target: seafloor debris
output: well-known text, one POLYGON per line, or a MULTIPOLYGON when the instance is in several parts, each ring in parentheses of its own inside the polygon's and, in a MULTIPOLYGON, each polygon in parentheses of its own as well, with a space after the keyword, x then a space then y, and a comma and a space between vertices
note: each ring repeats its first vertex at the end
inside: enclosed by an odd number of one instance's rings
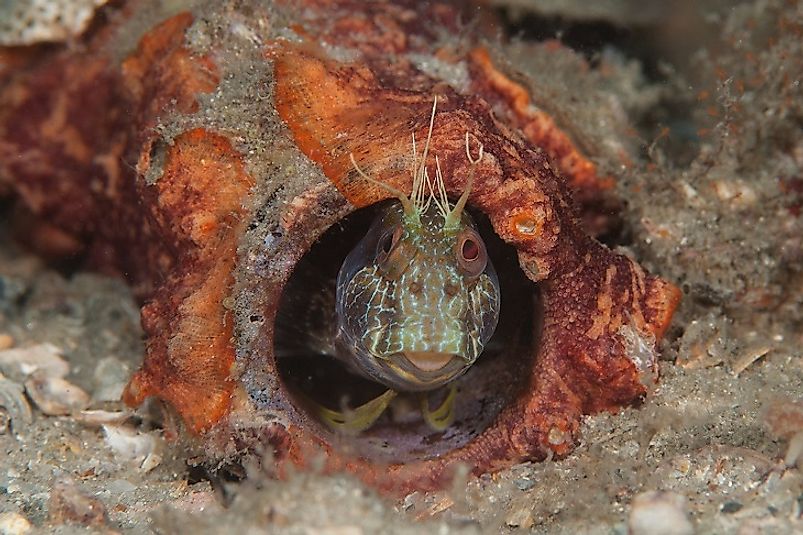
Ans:
POLYGON ((52 344, 45 343, 27 347, 12 348, 0 351, 0 370, 17 378, 23 378, 38 373, 44 376, 55 378, 64 378, 69 372, 69 364, 63 357, 62 351, 52 344))
POLYGON ((110 402, 120 400, 122 394, 131 372, 130 368, 118 358, 110 356, 99 360, 94 371, 94 389, 92 395, 93 401, 98 402, 102 402, 106 401, 110 402))
POLYGON ((18 383, 11 381, 0 374, 0 434, 3 434, 22 424, 26 424, 31 422, 33 417, 31 409, 25 396, 23 387, 18 383))
POLYGON ((721 364, 733 348, 733 340, 730 334, 732 326, 732 321, 724 315, 712 313, 702 318, 692 320, 686 326, 683 335, 680 340, 680 353, 683 357, 678 359, 677 364, 686 368, 695 369, 712 367, 721 364))
POLYGON ((160 464, 162 459, 161 452, 163 445, 161 440, 153 434, 140 432, 129 426, 109 423, 101 425, 105 438, 106 444, 124 459, 134 460, 140 463, 140 470, 148 472, 160 464))
POLYGON ((109 411, 97 409, 85 410, 73 414, 73 417, 82 424, 92 427, 100 427, 106 425, 118 425, 123 423, 134 415, 131 411, 109 411))
POLYGON ((4 535, 23 535, 30 532, 33 528, 32 524, 26 517, 19 513, 11 511, 8 512, 0 513, 0 532, 4 535))
POLYGON ((0 351, 5 350, 12 348, 15 344, 13 337, 8 334, 4 333, 0 333, 0 351))
POLYGON ((0 3, 0 45, 9 46, 20 46, 48 42, 56 42, 80 35, 89 24, 97 7, 103 4, 108 0, 20 0, 0 3))
POLYGON ((86 408, 90 402, 90 396, 78 386, 58 377, 51 377, 41 373, 34 373, 24 383, 27 394, 44 414, 52 416, 66 415, 86 408))
POLYGON ((85 526, 99 527, 106 524, 107 520, 105 507, 101 501, 87 494, 75 482, 68 480, 63 480, 55 483, 50 493, 50 498, 48 502, 48 512, 49 520, 53 525, 66 524, 79 524, 85 526))
POLYGON ((517 499, 516 502, 510 507, 510 511, 505 518, 505 524, 510 527, 528 530, 535 524, 535 520, 533 510, 533 506, 528 497, 517 499))
POLYGON ((731 366, 732 371, 735 375, 739 375, 747 369, 754 363, 765 356, 773 350, 772 346, 764 344, 751 346, 741 351, 739 356, 736 359, 731 366))
MULTIPOLYGON (((680 298, 676 287, 594 240, 579 219, 611 196, 613 183, 532 99, 527 87, 512 79, 496 51, 464 27, 460 3, 432 2, 411 9, 395 2, 303 1, 204 5, 202 17, 189 8, 165 19, 134 2, 106 7, 110 26, 90 30, 79 47, 53 51, 9 74, 9 84, 0 90, 0 176, 32 216, 38 250, 81 254, 96 267, 125 274, 143 300, 142 322, 147 338, 147 359, 123 395, 134 406, 151 396, 165 400, 204 441, 210 457, 270 451, 277 462, 310 463, 323 449, 329 469, 347 468, 384 487, 429 488, 443 485, 458 464, 467 463, 477 474, 525 460, 567 455, 575 445, 582 414, 616 409, 641 400, 654 376, 650 361, 680 298), (316 369, 293 369, 304 361, 278 362, 274 324, 290 274, 316 241, 390 195, 355 171, 352 159, 374 180, 409 191, 410 137, 425 139, 434 96, 439 102, 426 166, 440 162, 446 193, 456 199, 476 171, 468 206, 483 218, 502 255, 510 259, 503 297, 513 334, 461 379, 456 422, 446 433, 434 434, 422 422, 396 427, 391 420, 346 444, 320 423, 297 392, 316 369), (465 157, 467 137, 484 146, 486 155, 476 166, 465 157), (572 192, 580 197, 583 214, 576 211, 572 192), (621 333, 638 333, 637 347, 621 333)), ((353 380, 335 381, 306 395, 338 398, 361 392, 353 380), (328 392, 333 382, 347 392, 328 392)), ((337 259, 320 263, 337 269, 337 259)))
POLYGON ((688 508, 685 497, 675 493, 659 491, 648 491, 635 496, 632 503, 628 521, 629 534, 634 535, 690 535, 694 534, 694 528, 689 517, 688 508))
MULTIPOLYGON (((53 416, 69 414, 86 408, 90 402, 90 396, 79 387, 63 378, 69 373, 69 364, 62 356, 61 350, 52 344, 45 343, 27 347, 8 349, 0 351, 0 369, 5 371, 22 382, 29 397, 44 414, 53 416)), ((8 386, 6 392, 13 397, 14 383, 5 380, 8 386)), ((21 414, 17 408, 16 413, 21 414)))
POLYGON ((773 435, 788 441, 787 451, 783 461, 787 467, 799 466, 803 458, 803 400, 779 399, 768 404, 764 411, 764 417, 765 423, 773 435))

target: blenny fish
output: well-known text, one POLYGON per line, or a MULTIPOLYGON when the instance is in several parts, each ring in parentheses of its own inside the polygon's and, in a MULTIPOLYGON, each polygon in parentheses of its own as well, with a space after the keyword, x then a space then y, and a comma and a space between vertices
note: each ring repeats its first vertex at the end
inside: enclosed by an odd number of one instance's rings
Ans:
MULTIPOLYGON (((26 242, 44 254, 127 278, 140 302, 147 355, 125 389, 122 400, 134 407, 153 397, 175 413, 212 467, 257 455, 280 476, 288 463, 308 467, 323 454, 327 470, 347 470, 381 488, 400 492, 444 487, 459 464, 478 475, 523 461, 567 456, 578 443, 581 417, 638 403, 657 376, 657 348, 680 298, 678 288, 597 241, 582 221, 597 199, 612 198, 614 177, 606 177, 532 97, 527 83, 500 59, 496 37, 484 38, 463 23, 474 13, 465 2, 326 0, 151 3, 133 0, 105 4, 85 33, 65 46, 0 48, 0 193, 12 196, 17 212, 25 215, 26 242), (340 354, 354 370, 375 380, 359 383, 324 358, 281 358, 278 319, 294 272, 320 251, 347 256, 336 288, 340 354), (360 432, 348 436, 331 429, 356 422, 329 394, 335 385, 375 402, 355 419, 360 432), (460 394, 407 420, 398 406, 405 397, 441 393, 457 385, 460 394), (378 418, 388 397, 381 392, 414 391, 393 402, 394 418, 378 418), (331 233, 350 231, 365 237, 351 254, 343 243, 331 233), (350 226, 367 210, 380 211, 372 228, 350 226), (499 314, 498 348, 481 353, 499 314), (427 146, 411 166, 410 133, 427 146), (479 239, 465 208, 471 209, 486 240, 479 239)), ((342 264, 321 263, 336 273, 342 264)), ((318 298, 302 291, 300 302, 318 298)))
MULTIPOLYGON (((497 325, 500 308, 500 287, 494 267, 472 217, 465 209, 473 180, 473 168, 465 190, 453 207, 448 199, 438 158, 434 160, 434 178, 428 171, 427 163, 437 104, 437 96, 433 104, 428 134, 421 154, 417 153, 415 135, 412 136, 411 191, 409 195, 391 186, 365 178, 388 190, 398 201, 382 209, 365 235, 346 257, 337 276, 334 302, 325 299, 319 306, 336 309, 334 315, 323 309, 318 320, 298 326, 298 318, 291 315, 277 324, 291 336, 316 340, 312 347, 340 360, 352 370, 388 387, 388 391, 359 407, 341 411, 318 407, 321 417, 334 428, 343 431, 359 431, 368 427, 382 414, 397 392, 427 392, 450 384, 450 391, 439 408, 430 411, 426 395, 420 397, 423 417, 433 429, 444 430, 453 420, 453 403, 456 393, 453 381, 465 373, 481 354, 497 325), (321 325, 323 333, 317 333, 314 325, 321 325), (336 325, 327 325, 328 318, 333 318, 336 325)), ((469 137, 466 133, 466 157, 474 165, 482 159, 484 149, 479 145, 476 159, 472 158, 469 137)))

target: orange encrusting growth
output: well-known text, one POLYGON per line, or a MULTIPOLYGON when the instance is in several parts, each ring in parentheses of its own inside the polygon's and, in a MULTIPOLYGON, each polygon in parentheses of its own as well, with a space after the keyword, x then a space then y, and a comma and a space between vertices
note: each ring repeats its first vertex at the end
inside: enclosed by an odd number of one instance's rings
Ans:
POLYGON ((125 81, 125 86, 133 100, 144 107, 143 115, 155 119, 166 107, 173 106, 182 113, 192 113, 198 110, 197 94, 212 92, 219 84, 219 76, 217 67, 209 57, 193 55, 184 45, 185 33, 193 20, 192 14, 184 12, 168 19, 143 36, 135 52, 122 63, 121 71, 125 81))
POLYGON ((495 91, 505 96, 517 118, 521 130, 534 145, 543 149, 576 189, 590 188, 601 190, 609 190, 615 185, 612 177, 600 177, 596 165, 583 155, 568 135, 560 129, 549 114, 533 105, 530 95, 526 88, 510 79, 495 67, 487 50, 481 46, 471 51, 469 57, 474 66, 482 72, 484 81, 495 91))
POLYGON ((230 372, 234 361, 234 350, 231 339, 233 319, 224 304, 231 291, 232 273, 235 266, 237 240, 243 224, 243 203, 255 182, 245 171, 240 155, 226 137, 201 129, 195 129, 178 136, 167 152, 164 171, 153 187, 156 192, 156 218, 162 228, 180 237, 183 243, 182 262, 191 266, 180 279, 169 282, 167 291, 161 291, 143 310, 143 326, 149 336, 148 357, 142 370, 135 375, 125 391, 124 400, 130 405, 139 405, 147 396, 156 396, 171 403, 193 431, 200 432, 215 424, 228 410, 234 382, 230 372))
POLYGON ((671 323, 675 311, 680 303, 682 296, 681 289, 669 282, 662 279, 655 278, 651 281, 652 285, 647 296, 647 305, 653 311, 653 315, 649 323, 648 327, 657 339, 662 339, 671 323))
POLYGON ((346 176, 352 167, 346 154, 337 159, 332 155, 338 132, 332 126, 342 120, 338 115, 342 105, 358 109, 360 102, 353 86, 343 84, 339 78, 330 75, 324 63, 311 54, 305 54, 302 49, 284 48, 280 54, 274 49, 271 54, 277 79, 282 81, 277 88, 276 107, 281 117, 292 126, 291 130, 298 147, 313 160, 323 165, 327 176, 346 176), (303 104, 315 108, 315 113, 305 116, 303 104), (314 81, 316 85, 293 83, 293 80, 314 81), (314 86, 316 94, 310 92, 314 86))
MULTIPOLYGON (((346 65, 328 60, 312 46, 281 43, 270 52, 276 78, 276 109, 290 130, 298 147, 310 158, 319 164, 327 176, 355 207, 366 206, 387 197, 387 191, 360 179, 351 162, 350 155, 355 145, 360 147, 353 155, 361 169, 374 179, 402 189, 408 188, 410 174, 407 161, 410 151, 410 122, 418 119, 419 112, 431 108, 432 96, 377 91, 378 82, 370 69, 351 64, 346 65)), ((416 134, 416 138, 423 143, 427 122, 422 121, 416 134)))

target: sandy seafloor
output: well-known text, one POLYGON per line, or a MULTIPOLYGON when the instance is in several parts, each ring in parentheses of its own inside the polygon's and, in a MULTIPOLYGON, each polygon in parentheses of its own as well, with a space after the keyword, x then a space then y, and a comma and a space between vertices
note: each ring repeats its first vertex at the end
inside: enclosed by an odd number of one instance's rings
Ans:
MULTIPOLYGON (((89 408, 116 412, 124 409, 115 398, 144 355, 137 308, 124 282, 81 271, 59 272, 25 251, 3 230, 0 240, 0 344, 19 352, 0 352, 0 533, 48 532, 219 533, 509 533, 803 533, 803 333, 800 206, 803 187, 802 7, 798 1, 692 2, 667 9, 666 3, 600 2, 591 11, 578 2, 498 1, 508 22, 505 30, 520 37, 503 49, 513 67, 531 77, 533 93, 559 118, 603 168, 618 177, 618 194, 626 200, 622 231, 612 242, 684 289, 684 299, 662 348, 661 379, 641 407, 585 418, 581 444, 567 459, 522 465, 477 479, 459 478, 444 492, 386 499, 349 477, 302 473, 279 482, 253 472, 242 482, 227 482, 189 467, 186 440, 165 441, 150 412, 101 426, 89 415, 46 416, 29 395, 35 384, 24 365, 31 354, 62 355, 70 367, 66 379, 90 395, 89 408), (580 52, 547 53, 537 40, 557 33, 580 52), (622 146, 635 156, 623 164, 622 146), (581 54, 591 63, 581 68, 581 54)), ((74 392, 55 399, 76 399, 74 392)))

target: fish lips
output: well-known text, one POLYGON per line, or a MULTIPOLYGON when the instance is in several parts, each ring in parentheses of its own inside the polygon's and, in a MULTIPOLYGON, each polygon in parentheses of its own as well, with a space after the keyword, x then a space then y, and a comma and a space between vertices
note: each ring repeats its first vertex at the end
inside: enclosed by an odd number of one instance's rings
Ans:
POLYGON ((433 352, 404 352, 393 354, 382 359, 386 367, 390 368, 397 378, 395 382, 401 390, 412 391, 423 391, 435 389, 455 379, 467 370, 471 363, 465 358, 457 354, 433 352))

